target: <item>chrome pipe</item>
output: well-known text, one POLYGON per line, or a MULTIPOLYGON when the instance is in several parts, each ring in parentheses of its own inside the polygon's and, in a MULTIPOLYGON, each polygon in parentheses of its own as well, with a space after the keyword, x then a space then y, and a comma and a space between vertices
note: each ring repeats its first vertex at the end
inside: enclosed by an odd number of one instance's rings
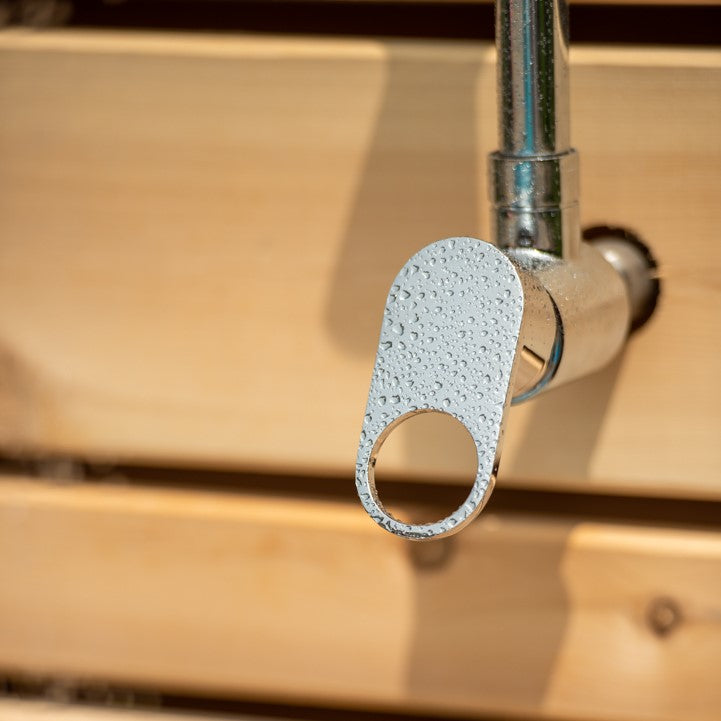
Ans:
POLYGON ((507 155, 529 157, 560 154, 569 150, 568 13, 566 0, 498 0, 496 4, 496 38, 498 62, 497 66, 499 95, 499 126, 500 152, 507 155))
POLYGON ((548 252, 558 257, 573 258, 578 254, 580 235, 578 204, 578 161, 569 139, 568 13, 566 0, 496 0, 496 32, 499 99, 499 128, 500 150, 491 155, 489 167, 495 245, 501 248, 532 248, 548 252))

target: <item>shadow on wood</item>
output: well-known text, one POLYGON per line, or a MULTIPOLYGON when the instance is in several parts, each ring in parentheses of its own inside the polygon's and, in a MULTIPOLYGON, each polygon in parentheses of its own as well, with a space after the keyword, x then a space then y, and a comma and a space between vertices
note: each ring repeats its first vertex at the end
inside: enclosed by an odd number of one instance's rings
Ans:
POLYGON ((333 337, 350 353, 373 356, 377 342, 386 294, 396 274, 411 255, 433 241, 446 237, 478 234, 478 174, 476 144, 478 117, 476 107, 476 88, 481 60, 447 61, 433 56, 425 57, 391 43, 388 48, 386 88, 354 204, 351 211, 327 306, 328 322, 333 337), (385 288, 382 295, 377 294, 377 287, 385 288))

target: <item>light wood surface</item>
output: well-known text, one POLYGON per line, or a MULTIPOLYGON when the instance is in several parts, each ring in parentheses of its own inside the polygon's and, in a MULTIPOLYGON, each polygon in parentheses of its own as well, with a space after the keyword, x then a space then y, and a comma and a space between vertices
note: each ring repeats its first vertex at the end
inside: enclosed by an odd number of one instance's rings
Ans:
MULTIPOLYGON (((484 156, 496 145, 494 53, 487 45, 55 32, 4 32, 0 36, 0 444, 5 453, 65 453, 130 462, 202 465, 351 477, 384 298, 395 272, 412 252, 441 236, 488 233, 484 156)), ((721 497, 721 384, 718 377, 721 346, 721 256, 717 251, 721 212, 721 53, 713 49, 573 48, 572 52, 572 136, 581 153, 583 222, 627 225, 649 241, 661 264, 663 295, 657 315, 610 369, 512 411, 499 480, 500 484, 707 497, 721 497)), ((405 438, 383 459, 388 473, 439 481, 465 479, 459 444, 441 428, 405 438)))
POLYGON ((252 497, 231 494, 83 484, 65 486, 7 477, 0 485, 0 669, 247 697, 456 714, 501 712, 551 718, 716 721, 721 715, 721 532, 491 513, 447 543, 411 544, 379 531, 355 503, 252 497), (680 621, 664 635, 653 631, 646 616, 658 607, 676 609, 680 621))
MULTIPOLYGON (((20 700, 0 697, 0 720, 5 721, 232 721, 262 721, 256 716, 220 714, 211 712, 205 713, 173 712, 165 710, 152 711, 136 709, 107 708, 43 701, 20 700)), ((285 721, 281 718, 274 717, 274 721, 285 721)))

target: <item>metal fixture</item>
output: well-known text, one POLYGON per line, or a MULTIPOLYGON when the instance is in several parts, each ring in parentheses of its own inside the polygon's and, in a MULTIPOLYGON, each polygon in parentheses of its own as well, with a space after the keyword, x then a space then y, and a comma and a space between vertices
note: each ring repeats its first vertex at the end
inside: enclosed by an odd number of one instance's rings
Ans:
POLYGON ((494 245, 471 238, 450 238, 431 244, 412 257, 401 269, 388 295, 357 457, 356 484, 361 502, 374 520, 386 530, 415 541, 455 534, 481 511, 495 484, 507 408, 551 387, 591 373, 608 363, 621 349, 631 328, 646 318, 658 292, 651 259, 635 244, 616 237, 590 244, 581 241, 578 205, 578 164, 576 151, 569 146, 567 8, 564 0, 496 0, 496 25, 501 149, 490 157, 494 245), (396 426, 414 414, 426 412, 445 412, 464 424, 476 444, 478 465, 475 481, 465 502, 445 519, 425 524, 404 523, 385 511, 374 484, 374 466, 380 447, 396 426))
POLYGON ((496 0, 496 33, 499 100, 499 137, 501 149, 491 155, 490 162, 495 243, 502 248, 533 248, 566 258, 576 257, 579 249, 580 235, 578 204, 578 156, 570 146, 569 128, 568 29, 566 0, 496 0))

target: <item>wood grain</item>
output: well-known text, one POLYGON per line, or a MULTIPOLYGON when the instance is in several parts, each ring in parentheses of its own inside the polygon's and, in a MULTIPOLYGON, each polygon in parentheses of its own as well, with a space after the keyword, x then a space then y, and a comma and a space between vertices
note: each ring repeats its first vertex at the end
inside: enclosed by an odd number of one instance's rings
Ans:
MULTIPOLYGON (((109 708, 43 701, 20 700, 0 697, 0 718, 4 721, 232 721, 262 721, 256 716, 221 714, 211 712, 205 713, 194 713, 163 710, 153 711, 122 708, 109 708)), ((281 717, 276 721, 284 721, 281 717)))
MULTIPOLYGON (((495 72, 493 48, 466 44, 55 32, 0 34, 0 394, 0 445, 6 455, 62 453, 130 462, 194 465, 351 477, 384 296, 397 270, 412 252, 439 237, 488 233, 484 155, 495 146, 495 72)), ((604 48, 583 47, 572 50, 573 138, 581 153, 583 221, 630 226, 646 239, 659 259, 664 291, 657 314, 611 369, 513 410, 500 473, 500 484, 717 498, 721 495, 721 383, 717 380, 721 347, 721 256, 716 252, 721 215, 717 192, 721 178, 721 54, 715 50, 604 48)), ((442 429, 432 428, 399 442, 383 459, 389 475, 446 481, 466 478, 457 440, 442 429)))
POLYGON ((454 714, 515 713, 544 718, 715 721, 721 714, 718 672, 721 655, 721 534, 713 531, 490 513, 451 541, 414 545, 379 531, 356 504, 92 484, 59 485, 6 477, 0 485, 0 669, 242 697, 454 714), (653 631, 646 617, 659 604, 678 613, 665 634, 653 631))

